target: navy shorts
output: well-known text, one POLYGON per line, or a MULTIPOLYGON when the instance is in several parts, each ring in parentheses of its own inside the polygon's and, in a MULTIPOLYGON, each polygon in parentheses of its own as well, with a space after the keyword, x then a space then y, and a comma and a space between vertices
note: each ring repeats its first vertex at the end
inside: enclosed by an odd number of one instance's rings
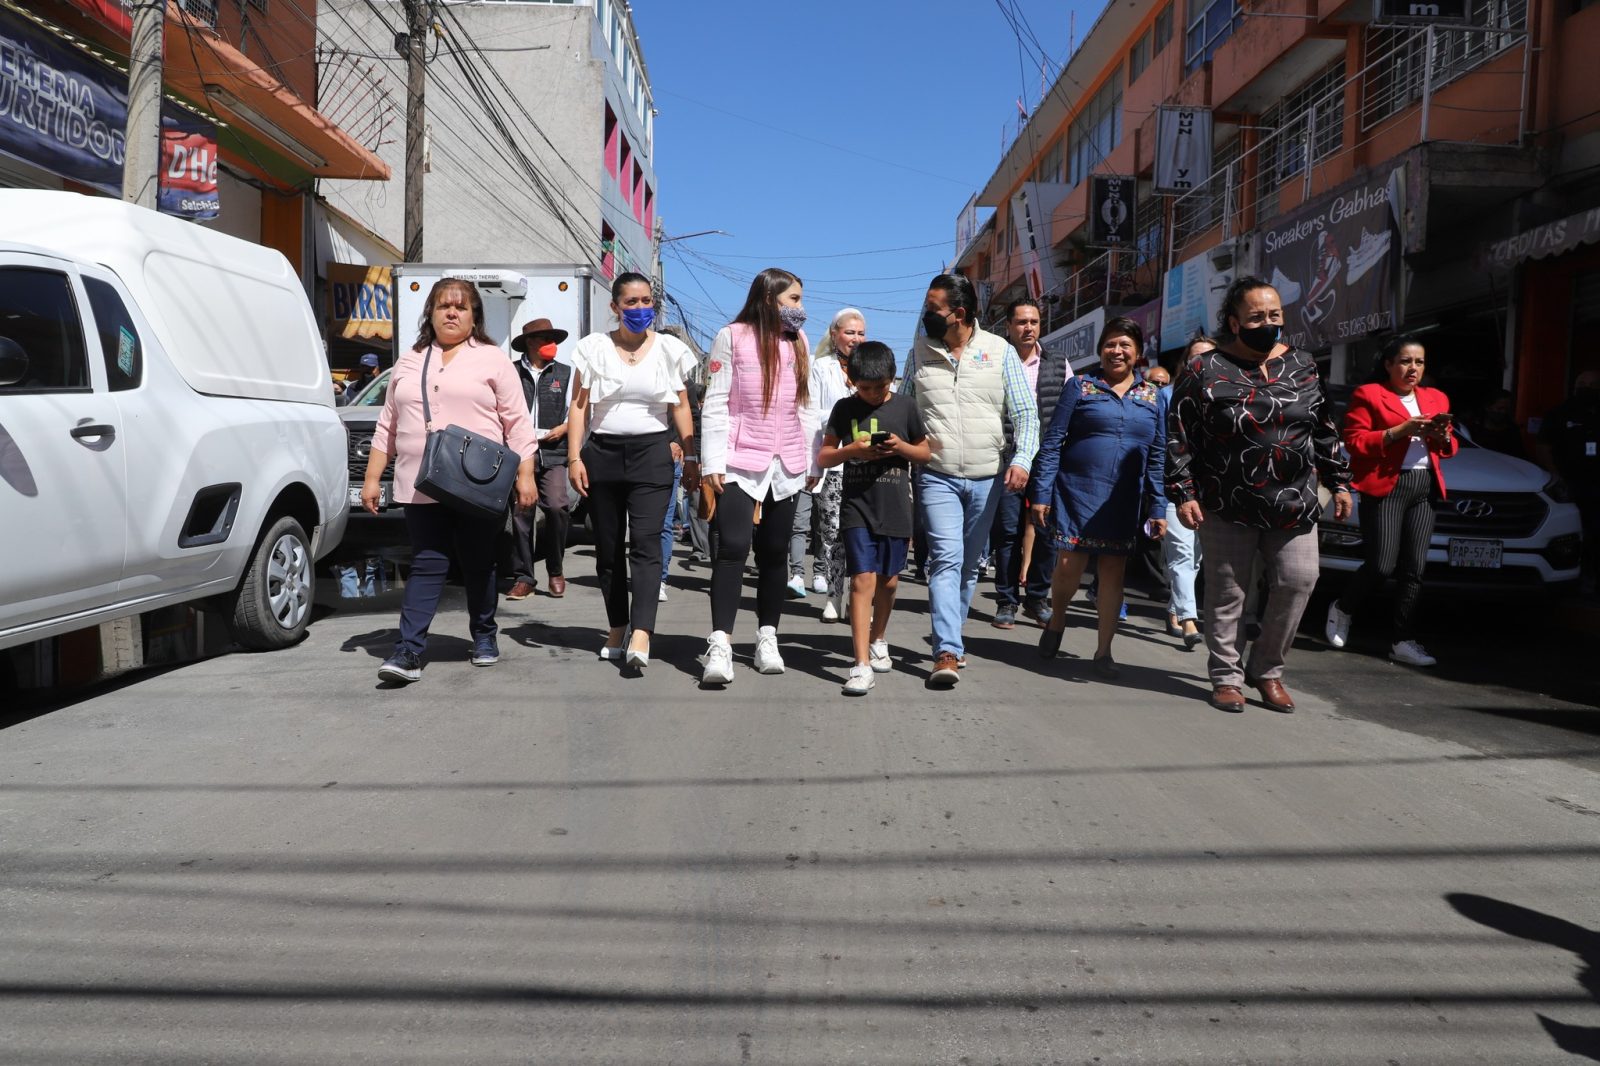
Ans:
POLYGON ((863 527, 852 527, 840 530, 845 553, 847 573, 851 576, 866 573, 874 573, 890 577, 896 577, 904 567, 908 552, 909 538, 878 535, 863 527))

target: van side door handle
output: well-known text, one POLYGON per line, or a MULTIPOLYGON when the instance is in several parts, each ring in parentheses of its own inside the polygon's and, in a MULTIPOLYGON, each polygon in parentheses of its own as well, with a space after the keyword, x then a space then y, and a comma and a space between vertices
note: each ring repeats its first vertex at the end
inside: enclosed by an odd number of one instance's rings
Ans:
POLYGON ((111 424, 90 423, 77 425, 69 431, 73 438, 81 440, 92 438, 98 438, 115 439, 115 429, 111 424))

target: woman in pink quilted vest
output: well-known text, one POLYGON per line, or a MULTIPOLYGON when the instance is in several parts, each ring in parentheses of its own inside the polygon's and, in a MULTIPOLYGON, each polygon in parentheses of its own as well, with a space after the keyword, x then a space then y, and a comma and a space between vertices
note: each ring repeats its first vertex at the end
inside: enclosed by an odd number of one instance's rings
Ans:
POLYGON ((717 501, 710 527, 714 560, 711 584, 712 631, 703 657, 702 685, 725 685, 734 678, 730 640, 742 591, 744 567, 753 543, 757 567, 757 638, 753 662, 759 673, 783 673, 776 629, 786 597, 787 547, 800 491, 821 479, 810 443, 821 419, 816 399, 809 391, 809 350, 802 328, 805 318, 801 280, 786 270, 769 267, 754 278, 744 305, 732 323, 717 334, 708 359, 708 384, 702 408, 702 477, 717 501))

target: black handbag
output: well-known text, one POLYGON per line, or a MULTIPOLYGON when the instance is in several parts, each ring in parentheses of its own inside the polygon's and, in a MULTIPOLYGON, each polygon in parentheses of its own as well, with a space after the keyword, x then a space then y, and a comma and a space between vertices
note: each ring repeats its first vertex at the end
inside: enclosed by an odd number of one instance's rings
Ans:
POLYGON ((417 491, 464 514, 488 519, 504 517, 522 458, 499 441, 470 433, 453 423, 436 432, 433 428, 427 385, 428 368, 431 358, 431 346, 422 371, 422 388, 426 434, 423 457, 415 485, 417 491))

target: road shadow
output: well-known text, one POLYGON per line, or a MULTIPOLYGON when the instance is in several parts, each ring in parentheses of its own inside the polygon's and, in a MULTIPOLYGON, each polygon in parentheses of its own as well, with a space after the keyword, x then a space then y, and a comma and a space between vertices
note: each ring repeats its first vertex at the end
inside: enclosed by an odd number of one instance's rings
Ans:
MULTIPOLYGON (((1580 965, 1576 978, 1579 984, 1596 1003, 1600 1005, 1600 933, 1548 914, 1497 899, 1468 893, 1449 893, 1444 898, 1451 907, 1470 920, 1512 936, 1560 948, 1576 955, 1580 965)), ((1541 1013, 1535 1013, 1541 1024, 1560 1050, 1600 1062, 1600 1027, 1577 1026, 1555 1020, 1541 1013)))

